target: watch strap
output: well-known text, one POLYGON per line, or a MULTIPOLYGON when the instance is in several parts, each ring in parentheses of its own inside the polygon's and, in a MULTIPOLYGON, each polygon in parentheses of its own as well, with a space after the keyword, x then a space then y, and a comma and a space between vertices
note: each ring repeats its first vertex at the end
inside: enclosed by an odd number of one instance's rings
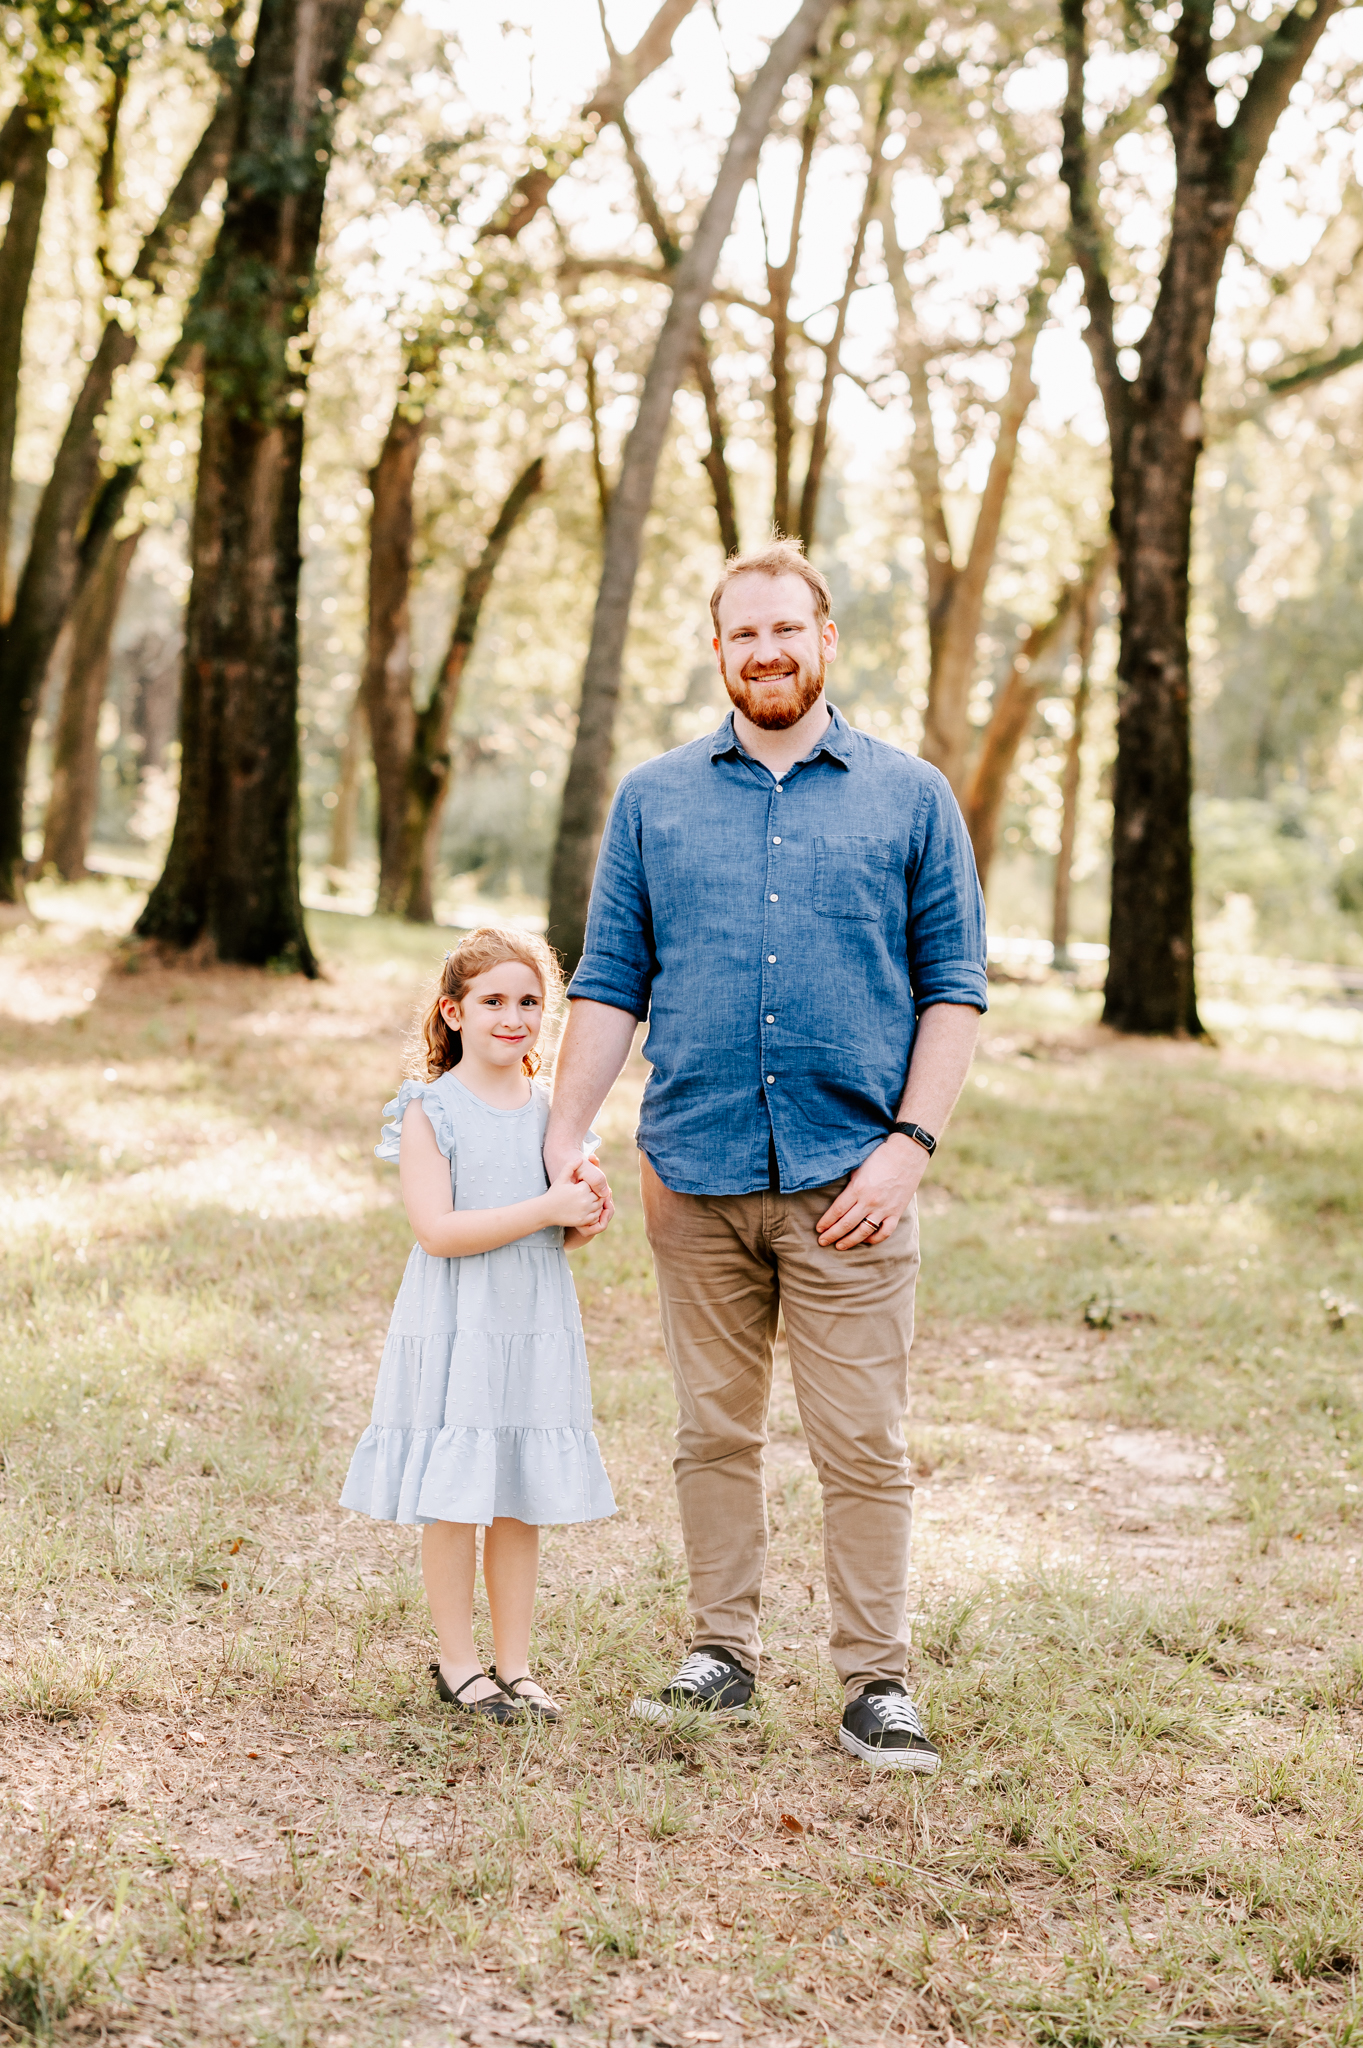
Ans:
POLYGON ((895 1121, 890 1128, 892 1134, 897 1133, 905 1136, 921 1146, 930 1156, 936 1151, 937 1140, 918 1123, 895 1121))

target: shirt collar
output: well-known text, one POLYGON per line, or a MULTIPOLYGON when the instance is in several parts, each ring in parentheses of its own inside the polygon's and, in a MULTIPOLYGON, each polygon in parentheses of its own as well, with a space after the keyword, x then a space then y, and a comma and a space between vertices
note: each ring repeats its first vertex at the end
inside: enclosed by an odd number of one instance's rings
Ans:
MULTIPOLYGON (((822 737, 804 758, 806 762, 823 753, 846 770, 851 766, 851 728, 837 707, 830 705, 831 720, 822 737)), ((734 715, 732 709, 710 740, 710 757, 712 761, 736 755, 751 759, 737 738, 734 726, 734 715)))

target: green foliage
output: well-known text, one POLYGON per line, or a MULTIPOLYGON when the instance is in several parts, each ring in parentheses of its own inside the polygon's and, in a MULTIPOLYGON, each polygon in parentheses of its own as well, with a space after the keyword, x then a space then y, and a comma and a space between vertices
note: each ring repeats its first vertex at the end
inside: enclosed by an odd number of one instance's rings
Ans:
POLYGON ((24 1920, 10 1919, 0 1929, 0 2015, 15 2029, 44 2041, 51 2038, 60 2022, 86 2001, 96 1979, 97 1958, 87 1927, 79 1920, 64 1921, 54 1917, 45 1906, 36 1903, 24 1920))

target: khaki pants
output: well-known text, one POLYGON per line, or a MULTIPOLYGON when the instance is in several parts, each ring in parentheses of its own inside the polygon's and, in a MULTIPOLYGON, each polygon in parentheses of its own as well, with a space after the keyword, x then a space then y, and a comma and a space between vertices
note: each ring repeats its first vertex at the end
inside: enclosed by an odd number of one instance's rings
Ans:
POLYGON ((920 1250, 916 1205, 886 1243, 840 1252, 819 1246, 813 1225, 846 1181, 799 1193, 705 1197, 671 1192, 641 1153, 642 1203, 657 1276, 663 1336, 674 1375, 679 1414, 674 1471, 689 1572, 693 1643, 725 1648, 754 1674, 760 1658, 759 1611, 768 1535, 762 1466, 778 1310, 784 1315, 795 1394, 823 1497, 825 1565, 832 1620, 831 1657, 849 1699, 875 1679, 903 1679, 907 1660, 905 1617, 913 1493, 901 1431, 920 1250))

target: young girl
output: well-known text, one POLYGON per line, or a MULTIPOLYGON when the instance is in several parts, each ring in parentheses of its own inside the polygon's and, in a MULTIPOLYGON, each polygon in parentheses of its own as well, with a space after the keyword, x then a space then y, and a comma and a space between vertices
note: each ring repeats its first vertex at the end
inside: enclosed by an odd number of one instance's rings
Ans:
POLYGON ((424 1080, 409 1078, 389 1104, 377 1157, 399 1161, 403 1201, 415 1237, 384 1348, 371 1422, 353 1456, 341 1504, 383 1520, 422 1525, 422 1572, 440 1649, 433 1671, 442 1701, 504 1722, 527 1714, 557 1720, 558 1704, 529 1676, 529 1644, 537 1573, 539 1525, 609 1517, 616 1509, 592 1428, 589 1377, 578 1306, 565 1250, 601 1233, 614 1211, 603 1178, 579 1163, 548 1185, 541 1155, 549 1104, 535 1051, 547 1004, 563 986, 556 958, 542 940, 518 931, 482 927, 447 954, 436 997, 424 1020, 424 1080), (472 1633, 476 1531, 484 1527, 483 1567, 496 1659, 485 1673, 472 1633))

